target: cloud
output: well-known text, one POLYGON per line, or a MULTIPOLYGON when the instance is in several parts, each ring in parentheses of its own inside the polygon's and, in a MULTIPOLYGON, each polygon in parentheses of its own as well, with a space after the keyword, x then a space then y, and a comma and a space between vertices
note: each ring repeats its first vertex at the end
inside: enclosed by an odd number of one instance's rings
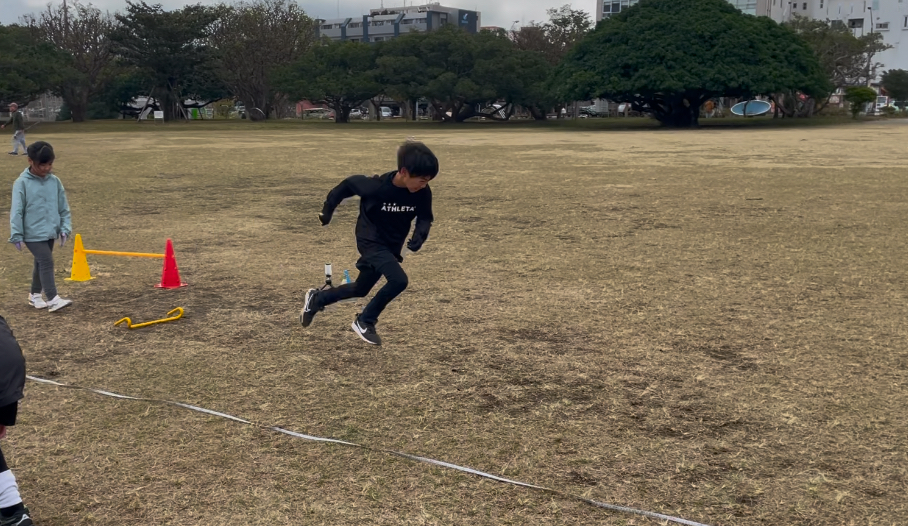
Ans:
MULTIPOLYGON (((596 0, 586 0, 570 2, 566 0, 499 0, 493 3, 476 0, 451 0, 440 2, 444 5, 480 11, 483 25, 510 28, 516 21, 518 26, 534 20, 538 22, 547 20, 546 9, 560 6, 568 2, 576 9, 581 9, 593 15, 596 4, 596 0)), ((381 5, 382 0, 303 0, 298 3, 310 16, 321 18, 337 18, 339 4, 341 16, 359 16, 381 5)), ((17 23, 22 15, 36 13, 45 9, 48 0, 3 0, 3 7, 0 11, 0 23, 6 24, 17 23)), ((91 4, 103 10, 118 11, 125 10, 126 0, 91 0, 91 4)), ((146 0, 150 3, 160 3, 167 9, 176 9, 188 4, 197 3, 180 0, 146 0)), ((390 7, 403 4, 405 0, 383 0, 386 7, 390 7)), ((213 0, 200 0, 204 4, 215 4, 220 2, 213 0)), ((406 0, 407 4, 413 3, 417 5, 424 2, 406 0)))

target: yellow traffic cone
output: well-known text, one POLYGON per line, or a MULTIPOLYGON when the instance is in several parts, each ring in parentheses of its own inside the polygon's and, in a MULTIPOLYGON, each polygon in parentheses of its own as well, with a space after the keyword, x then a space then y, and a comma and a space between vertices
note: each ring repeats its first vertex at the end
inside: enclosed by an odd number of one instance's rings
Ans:
POLYGON ((75 234, 73 260, 69 281, 87 281, 93 279, 91 275, 86 255, 80 234, 75 234))

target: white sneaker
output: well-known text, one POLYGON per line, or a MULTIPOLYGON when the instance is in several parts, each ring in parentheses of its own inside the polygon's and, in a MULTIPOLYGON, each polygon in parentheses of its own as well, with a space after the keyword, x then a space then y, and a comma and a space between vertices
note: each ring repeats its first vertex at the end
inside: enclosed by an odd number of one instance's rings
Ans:
POLYGON ((47 307, 47 304, 43 298, 41 292, 36 294, 30 294, 28 300, 30 305, 31 305, 38 309, 42 309, 47 307))
POLYGON ((54 312, 72 304, 72 300, 61 298, 58 294, 50 301, 46 302, 49 312, 54 312))

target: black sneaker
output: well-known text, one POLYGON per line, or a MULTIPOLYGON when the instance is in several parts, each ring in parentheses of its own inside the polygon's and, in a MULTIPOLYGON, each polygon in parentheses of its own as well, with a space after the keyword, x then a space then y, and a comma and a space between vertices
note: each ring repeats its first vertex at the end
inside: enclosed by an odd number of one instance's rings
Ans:
POLYGON ((304 306, 300 313, 300 321, 303 327, 307 327, 310 326, 316 313, 324 309, 319 306, 318 299, 319 292, 315 289, 309 289, 306 294, 304 306))
POLYGON ((11 517, 0 517, 0 526, 34 526, 34 524, 28 513, 28 508, 23 507, 11 517))
POLYGON ((363 340, 372 345, 381 345, 381 339, 377 334, 374 325, 360 322, 359 316, 357 316, 351 326, 354 332, 358 334, 363 340))

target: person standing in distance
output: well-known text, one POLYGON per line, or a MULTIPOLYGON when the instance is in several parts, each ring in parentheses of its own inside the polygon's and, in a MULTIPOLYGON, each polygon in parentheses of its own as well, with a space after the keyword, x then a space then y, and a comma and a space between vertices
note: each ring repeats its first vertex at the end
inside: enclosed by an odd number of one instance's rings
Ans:
POLYGON ((329 224, 336 208, 345 198, 360 196, 360 209, 355 231, 356 241, 360 257, 356 264, 359 274, 353 283, 326 290, 308 289, 304 306, 300 313, 300 321, 304 328, 310 326, 316 313, 336 302, 355 297, 365 297, 383 275, 388 280, 352 323, 352 330, 369 344, 380 345, 382 341, 374 329, 379 316, 388 304, 407 288, 409 280, 401 265, 403 258, 401 253, 415 217, 416 223, 412 238, 406 243, 408 251, 417 252, 427 239, 434 217, 432 211, 432 195, 428 183, 437 176, 439 169, 438 159, 428 147, 419 142, 407 142, 397 150, 397 170, 376 176, 355 175, 347 178, 330 192, 318 217, 323 227, 329 224))
POLYGON ((12 141, 13 151, 9 152, 9 155, 18 155, 19 146, 21 145, 22 149, 22 155, 27 155, 27 148, 25 138, 25 127, 24 116, 18 109, 17 103, 11 103, 9 106, 10 116, 7 122, 0 126, 0 129, 12 124, 14 128, 14 133, 12 141))

